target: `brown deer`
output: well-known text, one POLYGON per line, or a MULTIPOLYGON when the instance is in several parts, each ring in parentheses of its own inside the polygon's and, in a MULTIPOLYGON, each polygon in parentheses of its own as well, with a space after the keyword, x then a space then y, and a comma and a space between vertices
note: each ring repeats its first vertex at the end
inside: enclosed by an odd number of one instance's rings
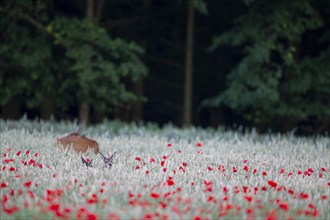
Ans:
POLYGON ((65 149, 71 146, 74 151, 78 153, 85 153, 88 149, 89 148, 93 149, 94 153, 97 154, 99 153, 99 146, 97 142, 84 136, 85 135, 81 134, 82 127, 79 127, 77 130, 63 137, 57 138, 57 144, 61 145, 63 149, 65 149))

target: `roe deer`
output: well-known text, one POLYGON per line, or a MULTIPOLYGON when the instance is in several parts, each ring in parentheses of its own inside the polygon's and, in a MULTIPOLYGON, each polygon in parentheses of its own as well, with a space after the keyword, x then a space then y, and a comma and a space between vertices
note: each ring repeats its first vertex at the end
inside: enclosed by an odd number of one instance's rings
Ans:
POLYGON ((97 154, 99 153, 99 146, 97 142, 93 140, 88 138, 81 134, 82 127, 78 127, 77 131, 71 133, 63 137, 59 138, 57 138, 57 144, 62 145, 62 148, 65 149, 68 147, 70 147, 72 145, 73 150, 77 152, 78 153, 85 153, 88 149, 89 148, 93 149, 94 153, 97 154))

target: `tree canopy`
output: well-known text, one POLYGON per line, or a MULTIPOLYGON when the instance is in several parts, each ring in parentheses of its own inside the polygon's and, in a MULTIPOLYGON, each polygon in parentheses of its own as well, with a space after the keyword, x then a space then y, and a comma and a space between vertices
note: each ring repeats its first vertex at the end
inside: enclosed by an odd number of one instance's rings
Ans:
POLYGON ((176 124, 211 126, 241 124, 258 127, 262 131, 269 129, 287 131, 306 122, 312 124, 312 132, 324 132, 330 129, 330 2, 323 0, 294 0, 290 1, 250 0, 229 1, 221 0, 126 0, 122 1, 90 0, 49 0, 5 0, 0 3, 0 25, 2 32, 0 36, 0 89, 1 118, 16 118, 27 112, 29 118, 39 117, 47 119, 52 115, 57 119, 70 119, 77 118, 95 123, 105 118, 129 121, 154 121, 161 124, 171 122, 176 124))

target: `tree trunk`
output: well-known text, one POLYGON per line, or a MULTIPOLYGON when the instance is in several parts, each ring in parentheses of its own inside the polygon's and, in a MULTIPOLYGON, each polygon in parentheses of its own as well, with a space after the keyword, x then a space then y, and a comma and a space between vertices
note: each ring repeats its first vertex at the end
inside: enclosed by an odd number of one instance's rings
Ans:
POLYGON ((103 9, 105 0, 99 0, 97 3, 95 15, 95 20, 98 25, 102 16, 103 9))
MULTIPOLYGON (((85 126, 89 123, 90 113, 90 104, 86 101, 82 101, 80 102, 79 111, 79 120, 81 125, 85 125, 85 126)), ((86 17, 92 19, 93 19, 94 4, 94 0, 86 0, 86 17)))
POLYGON ((83 100, 80 104, 79 113, 79 120, 81 125, 85 125, 86 126, 89 122, 90 106, 88 102, 84 101, 83 100))
POLYGON ((94 11, 94 0, 85 0, 87 1, 86 4, 87 2, 86 9, 86 17, 93 19, 94 11))
POLYGON ((23 116, 22 115, 21 101, 16 97, 16 98, 11 99, 10 101, 3 106, 2 107, 2 112, 1 117, 5 119, 12 119, 16 120, 23 116))
MULTIPOLYGON (((139 98, 135 103, 132 109, 133 109, 132 117, 134 121, 141 121, 143 118, 143 111, 144 107, 143 105, 143 101, 139 98)), ((135 82, 134 89, 135 94, 139 97, 142 97, 144 93, 144 79, 143 77, 141 78, 135 82)))
MULTIPOLYGON (((148 28, 149 12, 150 0, 144 0, 143 3, 143 11, 144 15, 143 19, 142 32, 143 33, 141 41, 141 45, 144 49, 146 52, 147 48, 148 36, 147 31, 148 33, 148 28)), ((144 108, 143 101, 139 98, 135 103, 132 109, 133 110, 132 115, 132 119, 135 121, 139 121, 143 120, 143 112, 144 108)), ((135 82, 134 89, 135 94, 139 97, 142 97, 144 94, 144 84, 145 78, 142 76, 140 79, 135 82)))
POLYGON ((192 106, 193 74, 193 49, 194 21, 194 8, 192 3, 189 3, 188 6, 187 24, 186 41, 186 50, 185 67, 184 88, 184 95, 183 100, 184 98, 183 115, 183 126, 187 126, 191 125, 192 121, 192 106))
POLYGON ((40 110, 41 118, 44 120, 49 120, 54 114, 55 110, 55 106, 52 98, 50 97, 43 100, 43 102, 41 104, 40 110))

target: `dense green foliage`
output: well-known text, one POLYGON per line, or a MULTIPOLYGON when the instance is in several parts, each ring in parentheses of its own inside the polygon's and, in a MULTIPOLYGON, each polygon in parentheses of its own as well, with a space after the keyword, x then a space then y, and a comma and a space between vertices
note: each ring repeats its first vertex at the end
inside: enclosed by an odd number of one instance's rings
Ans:
POLYGON ((28 98, 24 100, 28 107, 32 108, 40 105, 44 99, 59 97, 56 101, 58 106, 68 107, 73 103, 84 101, 94 106, 94 108, 104 110, 110 106, 117 106, 123 103, 132 102, 136 97, 133 93, 127 90, 123 81, 128 79, 136 80, 147 72, 145 65, 141 62, 139 55, 143 52, 142 48, 132 42, 128 42, 118 38, 111 38, 105 29, 100 27, 92 20, 87 18, 81 19, 61 15, 51 16, 43 1, 28 1, 6 1, 1 8, 1 27, 6 27, 2 37, 3 42, 0 47, 1 63, 1 87, 5 89, 1 90, 1 105, 5 104, 11 99, 23 95, 28 98))
POLYGON ((325 24, 320 14, 312 5, 310 1, 293 0, 295 1, 276 1, 271 4, 267 1, 255 1, 251 3, 244 14, 237 19, 232 29, 215 38, 213 42, 212 49, 225 45, 229 45, 241 48, 242 56, 238 64, 228 76, 228 87, 217 96, 204 102, 207 105, 216 105, 224 104, 236 111, 244 114, 245 118, 257 122, 271 122, 277 118, 290 118, 297 121, 312 116, 322 119, 330 117, 330 46, 325 46, 317 55, 313 56, 303 49, 304 44, 310 44, 314 47, 320 47, 321 42, 316 39, 313 43, 304 38, 309 31, 325 28, 325 24))

